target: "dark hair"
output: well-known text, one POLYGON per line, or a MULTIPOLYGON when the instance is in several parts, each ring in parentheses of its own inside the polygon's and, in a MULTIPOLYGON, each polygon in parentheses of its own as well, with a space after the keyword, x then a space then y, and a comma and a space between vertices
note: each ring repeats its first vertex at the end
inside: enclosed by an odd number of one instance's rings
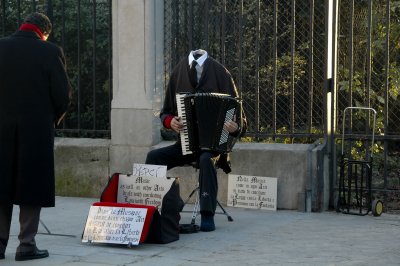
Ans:
POLYGON ((45 14, 37 12, 33 12, 35 13, 30 14, 25 18, 24 23, 30 23, 35 25, 40 29, 43 34, 50 34, 52 30, 52 24, 50 20, 45 14))

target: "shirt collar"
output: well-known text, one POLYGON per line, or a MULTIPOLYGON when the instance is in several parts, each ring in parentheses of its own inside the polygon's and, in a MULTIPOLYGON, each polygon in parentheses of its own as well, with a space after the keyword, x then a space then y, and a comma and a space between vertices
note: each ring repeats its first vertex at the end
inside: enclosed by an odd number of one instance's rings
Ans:
POLYGON ((196 62, 197 60, 198 65, 201 66, 203 65, 205 61, 208 57, 208 55, 207 51, 201 49, 197 49, 199 50, 191 51, 189 54, 188 59, 189 67, 195 59, 196 62), (195 54, 198 53, 202 54, 201 57, 200 57, 196 60, 193 55, 195 54))

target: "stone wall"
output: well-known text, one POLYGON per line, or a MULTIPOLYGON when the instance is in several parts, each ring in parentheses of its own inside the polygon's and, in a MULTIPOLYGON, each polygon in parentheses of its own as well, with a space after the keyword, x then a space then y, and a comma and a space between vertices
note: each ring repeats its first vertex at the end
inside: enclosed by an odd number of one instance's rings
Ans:
MULTIPOLYGON (((324 201, 328 201, 325 194, 329 191, 319 190, 323 179, 317 170, 319 168, 315 153, 320 148, 312 144, 271 144, 249 143, 237 143, 231 155, 232 170, 231 174, 273 177, 278 177, 277 205, 278 209, 297 209, 305 211, 311 211, 312 206, 318 206, 319 210, 325 209, 324 201)), ((110 160, 109 156, 110 140, 94 139, 78 139, 58 138, 55 143, 56 181, 56 187, 57 195, 64 196, 78 196, 99 198, 111 173, 118 172, 127 174, 132 172, 133 163, 144 163, 144 160, 131 160, 127 158, 128 163, 115 171, 110 171, 110 160)), ((167 176, 180 178, 181 197, 185 200, 197 185, 198 174, 197 170, 191 167, 180 167, 169 170, 167 176)), ((225 206, 227 199, 228 177, 222 170, 218 169, 219 188, 218 199, 225 206)), ((171 142, 161 142, 151 148, 156 148, 171 144, 171 142)))

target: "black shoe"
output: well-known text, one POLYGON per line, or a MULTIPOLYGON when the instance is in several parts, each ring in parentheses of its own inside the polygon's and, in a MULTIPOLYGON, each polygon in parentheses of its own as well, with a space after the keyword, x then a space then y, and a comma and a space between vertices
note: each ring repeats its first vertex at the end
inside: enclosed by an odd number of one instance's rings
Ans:
POLYGON ((215 229, 214 217, 212 216, 201 215, 201 221, 200 230, 204 232, 208 232, 216 230, 215 229))
POLYGON ((23 261, 37 259, 45 258, 49 256, 49 254, 47 250, 40 250, 36 248, 32 251, 24 252, 16 252, 15 259, 17 261, 23 261))
POLYGON ((0 259, 5 259, 5 254, 3 253, 0 254, 0 259))

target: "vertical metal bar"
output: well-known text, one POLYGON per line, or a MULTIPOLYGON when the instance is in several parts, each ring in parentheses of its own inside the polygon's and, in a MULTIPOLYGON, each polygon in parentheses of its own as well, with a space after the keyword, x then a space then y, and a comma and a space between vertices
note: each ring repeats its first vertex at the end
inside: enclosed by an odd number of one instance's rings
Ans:
MULTIPOLYGON (((367 199, 368 209, 367 207, 368 213, 371 209, 372 210, 372 190, 372 161, 371 159, 370 164, 367 164, 367 178, 366 176, 367 189, 368 193, 367 194, 367 199)), ((387 195, 386 192, 385 195, 387 195)))
MULTIPOLYGON (((62 28, 61 41, 61 45, 65 53, 65 36, 66 32, 65 19, 65 0, 62 0, 61 3, 62 21, 62 28)), ((66 127, 66 119, 63 119, 62 126, 64 130, 66 127)))
POLYGON ((65 37, 66 33, 65 16, 65 0, 62 0, 61 3, 62 19, 62 27, 61 44, 63 49, 65 49, 65 37))
MULTIPOLYGON (((361 164, 356 164, 358 163, 354 164, 355 169, 354 176, 354 183, 355 197, 357 205, 358 206, 360 206, 360 212, 361 214, 361 209, 362 205, 360 203, 360 199, 361 195, 359 195, 360 187, 359 189, 358 182, 358 169, 359 165, 363 165, 361 164)), ((361 170, 362 172, 362 167, 361 170)))
POLYGON ((349 213, 349 209, 351 202, 351 197, 352 183, 352 179, 353 171, 352 173, 353 166, 351 162, 349 162, 348 165, 348 174, 347 185, 348 189, 347 200, 347 210, 349 213))
MULTIPOLYGON (((46 13, 50 20, 51 21, 53 21, 53 7, 52 0, 48 0, 47 2, 46 13)), ((51 38, 53 39, 52 35, 51 38)))
POLYGON ((97 129, 96 128, 96 44, 97 46, 96 37, 96 26, 97 28, 96 21, 96 0, 93 0, 93 7, 92 5, 93 11, 93 23, 92 34, 93 42, 92 69, 92 76, 93 104, 93 130, 97 129))
POLYGON ((36 0, 32 0, 32 8, 33 12, 36 12, 36 0))
MULTIPOLYGON (((389 51, 390 47, 390 22, 391 18, 390 5, 390 0, 386 0, 386 27, 385 50, 385 78, 384 85, 385 89, 384 120, 384 134, 387 135, 387 133, 389 122, 388 115, 389 117, 389 75, 390 59, 390 55, 389 51)), ((388 172, 387 166, 388 160, 387 162, 388 152, 388 141, 384 139, 384 189, 387 189, 388 182, 387 180, 388 172)))
MULTIPOLYGON (((167 19, 171 18, 172 20, 173 16, 168 12, 173 12, 172 6, 171 2, 166 0, 164 3, 164 63, 164 73, 163 77, 164 81, 164 92, 166 87, 167 81, 167 73, 169 73, 169 65, 171 61, 172 56, 171 55, 171 49, 173 36, 173 24, 171 20, 168 24, 167 19)), ((162 97, 161 101, 165 100, 162 97)))
POLYGON ((81 40, 81 24, 80 26, 81 18, 81 0, 78 0, 77 7, 77 34, 78 38, 77 39, 77 59, 78 67, 77 65, 78 70, 77 87, 78 93, 77 98, 77 105, 78 109, 77 114, 78 112, 77 118, 78 128, 77 128, 80 132, 81 128, 81 44, 80 46, 81 40))
POLYGON ((369 205, 369 201, 365 202, 365 205, 363 205, 363 192, 369 187, 365 186, 365 187, 363 186, 364 180, 364 176, 367 172, 365 171, 365 167, 368 167, 368 165, 364 163, 362 163, 360 164, 361 170, 360 178, 359 195, 360 193, 358 201, 359 200, 358 204, 360 204, 360 211, 358 212, 362 213, 362 208, 369 205))
MULTIPOLYGON (((194 22, 194 16, 193 8, 194 10, 193 0, 190 0, 189 3, 189 10, 188 27, 188 35, 189 45, 188 50, 192 50, 194 49, 193 44, 194 43, 193 40, 194 22)), ((175 3, 176 5, 178 4, 176 3, 175 3)), ((177 24, 179 23, 177 22, 176 22, 177 24)))
MULTIPOLYGON (((241 45, 243 42, 243 0, 240 0, 240 5, 239 24, 239 43, 238 41, 239 49, 239 86, 241 89, 241 91, 243 90, 243 65, 242 67, 243 61, 243 46, 241 45)), ((242 92, 239 92, 241 93, 242 95, 242 92)))
MULTIPOLYGON (((370 94, 371 86, 372 61, 372 18, 373 14, 372 7, 373 1, 371 0, 369 1, 368 2, 368 27, 367 48, 367 71, 366 92, 366 101, 365 106, 369 108, 371 104, 371 98, 370 94)), ((365 124, 365 130, 366 128, 365 134, 368 134, 371 128, 370 127, 370 112, 367 112, 365 124)), ((370 155, 370 150, 366 149, 366 159, 368 159, 370 155)), ((366 147, 370 144, 366 141, 366 147)))
POLYGON ((257 5, 257 9, 256 34, 256 50, 255 48, 256 54, 256 85, 255 92, 256 96, 255 109, 255 117, 256 127, 257 133, 260 133, 260 128, 261 130, 260 123, 260 83, 259 78, 260 66, 260 21, 261 17, 260 6, 261 5, 260 0, 259 0, 257 5))
POLYGON ((223 3, 222 13, 221 18, 222 16, 221 35, 221 62, 224 66, 226 64, 225 59, 226 57, 225 53, 226 47, 225 41, 226 43, 226 0, 224 0, 223 3))
POLYGON ((206 34, 204 38, 205 42, 204 46, 207 51, 209 50, 209 16, 210 8, 209 4, 209 0, 206 0, 205 3, 205 9, 204 20, 204 24, 203 29, 205 29, 205 32, 206 34))
POLYGON ((361 206, 360 207, 359 213, 361 213, 362 209, 362 185, 358 186, 358 170, 359 166, 361 166, 361 170, 360 168, 361 174, 361 181, 362 183, 363 165, 361 164, 354 164, 355 169, 354 178, 354 190, 356 195, 355 199, 356 198, 357 205, 361 206))
POLYGON ((334 200, 334 179, 336 179, 336 161, 335 138, 337 113, 335 107, 337 96, 336 84, 337 72, 337 40, 338 18, 338 0, 325 0, 326 24, 325 30, 326 34, 325 42, 326 52, 325 84, 324 105, 326 115, 324 118, 324 129, 325 131, 324 138, 326 142, 328 163, 329 187, 329 205, 334 206, 333 198, 334 200))
MULTIPOLYGON (((295 78, 294 80, 295 72, 295 45, 296 41, 295 40, 296 34, 295 30, 296 24, 295 16, 296 0, 292 0, 291 19, 291 92, 290 119, 290 133, 293 134, 294 132, 294 120, 295 120, 294 116, 295 110, 294 105, 295 107, 295 78)), ((290 140, 293 140, 292 136, 290 140)))
POLYGON ((314 80, 314 0, 310 0, 309 4, 310 6, 310 10, 309 31, 309 43, 310 41, 309 50, 309 58, 308 62, 309 68, 309 97, 308 114, 309 112, 308 119, 308 133, 312 134, 313 122, 313 112, 314 80))
MULTIPOLYGON (((366 97, 367 103, 366 101, 365 106, 369 108, 370 106, 370 98, 371 80, 371 76, 372 66, 371 62, 372 58, 372 11, 372 0, 371 0, 369 1, 368 2, 368 14, 367 16, 368 20, 368 24, 367 51, 367 71, 366 92, 366 97)), ((367 120, 369 124, 369 119, 367 119, 367 120)))
POLYGON ((274 139, 277 132, 277 70, 277 54, 278 32, 278 0, 274 0, 274 4, 273 25, 273 76, 273 119, 272 117, 273 121, 272 120, 273 126, 273 133, 274 139))
POLYGON ((21 3, 20 1, 22 0, 18 0, 17 3, 17 12, 18 22, 17 29, 20 24, 21 26, 21 20, 22 22, 21 15, 21 3))
MULTIPOLYGON (((348 102, 348 106, 353 106, 352 102, 353 90, 353 86, 354 66, 354 30, 353 32, 354 24, 354 0, 350 0, 350 13, 349 34, 349 78, 348 76, 349 81, 348 102)), ((349 127, 351 130, 352 126, 352 112, 350 112, 350 116, 349 127)), ((344 120, 343 123, 345 122, 344 120)))
MULTIPOLYGON (((178 51, 177 43, 179 22, 179 3, 175 1, 171 1, 172 8, 170 9, 173 11, 172 20, 172 27, 171 31, 172 33, 171 44, 170 42, 171 47, 171 51, 178 51)), ((174 53, 174 56, 171 55, 171 61, 172 61, 169 65, 169 69, 171 69, 171 66, 175 64, 177 62, 177 58, 179 57, 178 53, 174 53)), ((187 43, 190 43, 191 39, 189 37, 189 42, 187 43)), ((189 10, 190 12, 190 7, 189 10)), ((190 45, 189 48, 190 50, 190 45)))
POLYGON ((112 0, 108 0, 108 4, 109 8, 108 7, 109 12, 108 19, 108 26, 109 24, 108 31, 108 41, 109 45, 108 46, 108 72, 109 80, 108 85, 109 83, 108 94, 108 107, 109 113, 108 111, 109 117, 109 121, 108 119, 110 132, 111 132, 111 110, 112 90, 112 82, 113 78, 112 73, 112 0))
POLYGON ((6 10, 6 1, 4 0, 2 0, 2 36, 5 36, 5 26, 6 10))

